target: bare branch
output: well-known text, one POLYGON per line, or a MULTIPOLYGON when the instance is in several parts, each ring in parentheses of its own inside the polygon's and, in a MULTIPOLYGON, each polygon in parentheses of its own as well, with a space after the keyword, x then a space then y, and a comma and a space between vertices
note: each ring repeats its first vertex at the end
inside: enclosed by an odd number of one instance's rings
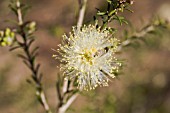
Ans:
POLYGON ((43 106, 44 106, 44 110, 45 109, 47 113, 52 113, 50 110, 49 105, 47 103, 47 99, 46 101, 45 95, 42 89, 41 91, 39 91, 37 92, 37 96, 39 96, 43 106))
POLYGON ((70 98, 67 102, 67 103, 62 106, 59 108, 58 113, 65 113, 65 112, 75 99, 77 98, 78 94, 75 94, 71 97, 70 98))
POLYGON ((63 89, 63 93, 66 93, 68 88, 67 85, 68 87, 68 79, 66 79, 65 81, 64 79, 63 89))
POLYGON ((79 30, 81 26, 82 26, 84 18, 86 8, 87 2, 87 0, 85 0, 81 1, 83 0, 79 0, 79 3, 80 7, 78 20, 77 25, 77 26, 79 30))
POLYGON ((21 10, 20 6, 21 7, 20 1, 18 0, 16 2, 17 10, 17 14, 19 26, 20 25, 24 24, 23 23, 23 19, 21 10))

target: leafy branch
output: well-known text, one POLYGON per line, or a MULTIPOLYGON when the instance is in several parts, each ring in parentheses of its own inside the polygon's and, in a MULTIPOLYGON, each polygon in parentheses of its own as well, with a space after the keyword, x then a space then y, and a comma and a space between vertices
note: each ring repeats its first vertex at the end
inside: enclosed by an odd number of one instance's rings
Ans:
POLYGON ((114 20, 118 21, 120 24, 121 26, 124 23, 128 24, 127 23, 127 22, 123 16, 119 16, 118 14, 119 12, 123 12, 125 10, 132 12, 133 12, 133 11, 129 9, 129 5, 132 5, 133 4, 133 0, 107 0, 107 7, 106 9, 108 10, 104 11, 103 11, 99 9, 97 9, 97 16, 94 17, 95 21, 97 18, 97 17, 102 20, 102 29, 106 27, 108 24, 114 20))
POLYGON ((147 41, 146 35, 151 34, 155 35, 157 30, 159 30, 163 28, 163 29, 167 29, 168 31, 169 27, 168 29, 169 25, 169 22, 165 20, 157 19, 155 19, 155 20, 141 29, 140 31, 136 31, 131 34, 129 34, 126 32, 125 31, 124 38, 125 36, 124 41, 123 39, 119 47, 119 51, 120 51, 125 47, 130 46, 136 42, 134 41, 138 41, 141 40, 145 42, 147 41))
MULTIPOLYGON (((18 54, 18 57, 20 57, 28 68, 31 70, 32 74, 32 79, 34 82, 36 86, 35 85, 36 90, 36 94, 37 98, 43 107, 45 109, 46 113, 52 113, 47 102, 44 91, 42 85, 41 81, 42 77, 42 73, 39 72, 40 66, 40 64, 35 62, 38 54, 37 49, 38 51, 38 47, 31 49, 34 41, 35 41, 33 34, 36 29, 36 23, 34 22, 24 21, 24 18, 23 20, 26 11, 28 10, 28 6, 21 4, 19 0, 15 0, 14 2, 13 0, 9 6, 13 12, 14 12, 17 17, 18 21, 17 20, 18 26, 17 24, 18 28, 15 31, 18 36, 15 37, 15 44, 12 45, 10 50, 12 51, 16 49, 20 48, 23 50, 24 54, 18 54)), ((32 81, 28 80, 29 83, 32 83, 32 81)))

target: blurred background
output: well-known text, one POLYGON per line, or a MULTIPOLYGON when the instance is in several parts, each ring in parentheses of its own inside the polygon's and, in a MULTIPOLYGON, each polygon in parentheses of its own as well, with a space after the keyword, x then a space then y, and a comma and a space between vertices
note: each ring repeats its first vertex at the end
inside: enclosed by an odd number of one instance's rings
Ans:
MULTIPOLYGON (((146 38, 149 38, 149 43, 140 43, 141 46, 129 47, 124 50, 121 57, 126 60, 126 67, 124 67, 123 72, 118 79, 115 79, 111 82, 109 87, 100 87, 93 91, 83 92, 73 103, 67 112, 68 113, 170 113, 170 40, 170 32, 164 30, 160 30, 158 35, 147 35, 146 38)), ((48 98, 48 102, 54 111, 58 102, 55 87, 58 71, 57 66, 59 62, 55 60, 51 57, 54 52, 50 49, 52 48, 56 49, 61 40, 63 32, 67 33, 71 30, 71 26, 75 25, 77 20, 78 4, 77 0, 23 0, 24 3, 28 4, 32 7, 25 19, 28 20, 32 20, 36 21, 38 25, 38 29, 35 35, 37 39, 36 44, 40 46, 40 50, 38 60, 42 65, 41 70, 44 74, 43 79, 43 85, 48 98)), ((36 99, 34 88, 25 81, 30 78, 30 72, 23 63, 22 60, 16 57, 17 53, 22 51, 18 50, 12 53, 7 50, 10 48, 0 47, 0 113, 43 113, 45 112, 36 99)), ((147 25, 154 16, 157 15, 170 21, 170 0, 135 0, 135 2, 131 9, 135 12, 133 13, 126 12, 122 14, 132 23, 134 28, 138 30, 147 25)), ((9 0, 0 0, 0 29, 3 29, 7 27, 15 27, 12 25, 4 21, 8 19, 17 19, 8 8, 9 0)), ((103 8, 105 5, 103 0, 89 0, 84 22, 87 23, 92 19, 96 12, 95 8, 103 8)), ((128 25, 124 25, 121 27, 115 26, 119 29, 119 33, 122 34, 123 28, 129 29, 128 25)), ((116 33, 119 37, 123 36, 116 33)))

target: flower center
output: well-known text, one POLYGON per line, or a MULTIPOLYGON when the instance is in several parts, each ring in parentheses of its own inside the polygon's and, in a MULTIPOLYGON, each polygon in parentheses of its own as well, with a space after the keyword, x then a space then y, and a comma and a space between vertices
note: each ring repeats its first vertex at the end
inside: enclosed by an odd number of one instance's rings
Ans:
POLYGON ((84 61, 85 62, 89 63, 91 66, 93 63, 93 59, 95 54, 97 50, 95 48, 91 48, 89 51, 89 49, 85 49, 84 51, 84 55, 83 53, 82 58, 84 61))

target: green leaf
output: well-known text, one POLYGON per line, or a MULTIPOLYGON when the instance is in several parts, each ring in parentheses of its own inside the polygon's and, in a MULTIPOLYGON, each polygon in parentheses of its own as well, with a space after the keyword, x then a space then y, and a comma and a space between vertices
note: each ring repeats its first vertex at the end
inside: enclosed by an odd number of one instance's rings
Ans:
POLYGON ((120 17, 116 15, 115 16, 116 18, 115 19, 119 21, 120 25, 122 25, 122 17, 120 17))
POLYGON ((112 0, 107 0, 107 2, 111 4, 112 2, 112 0))
POLYGON ((97 15, 101 16, 106 15, 106 12, 102 12, 99 11, 98 10, 97 15))
POLYGON ((109 16, 112 16, 116 11, 116 9, 112 10, 109 14, 109 16))
POLYGON ((115 15, 115 18, 112 18, 119 21, 120 25, 124 24, 122 23, 128 24, 128 23, 125 19, 124 17, 115 15))

